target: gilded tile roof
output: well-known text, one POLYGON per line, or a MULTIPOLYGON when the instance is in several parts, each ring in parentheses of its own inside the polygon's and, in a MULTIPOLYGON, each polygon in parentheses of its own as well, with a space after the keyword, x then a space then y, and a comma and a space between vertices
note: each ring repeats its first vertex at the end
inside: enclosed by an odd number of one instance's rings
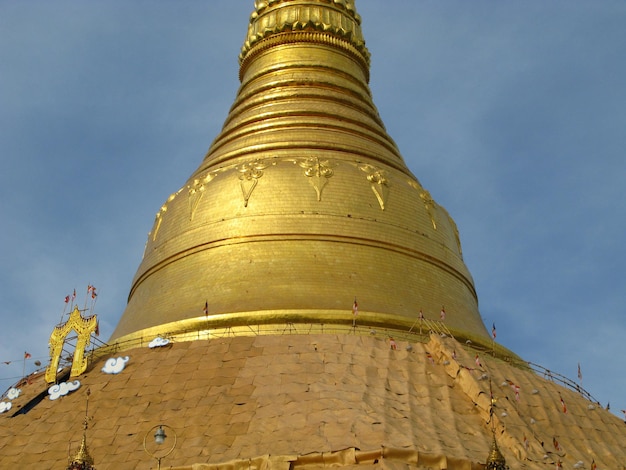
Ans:
POLYGON ((538 469, 561 460, 568 469, 582 461, 588 469, 593 459, 600 468, 619 468, 626 463, 626 425, 610 412, 526 368, 513 365, 482 352, 479 356, 451 338, 431 337, 428 343, 409 343, 396 339, 397 349, 392 349, 388 340, 373 336, 319 334, 307 334, 227 337, 176 343, 157 348, 139 347, 98 359, 80 379, 81 388, 56 400, 48 399, 43 377, 31 378, 9 411, 0 415, 0 467, 65 468, 69 442, 73 451, 81 445, 87 388, 90 392, 87 446, 99 470, 147 468, 151 458, 143 451, 143 439, 152 427, 162 422, 175 430, 178 440, 174 452, 162 461, 162 468, 201 469, 235 467, 318 467, 331 464, 351 467, 480 469, 491 449, 490 384, 496 401, 493 416, 499 447, 511 468, 538 469), (105 374, 101 370, 106 358, 129 356, 126 368, 118 374, 105 374), (30 405, 35 405, 25 414, 15 414, 30 405))

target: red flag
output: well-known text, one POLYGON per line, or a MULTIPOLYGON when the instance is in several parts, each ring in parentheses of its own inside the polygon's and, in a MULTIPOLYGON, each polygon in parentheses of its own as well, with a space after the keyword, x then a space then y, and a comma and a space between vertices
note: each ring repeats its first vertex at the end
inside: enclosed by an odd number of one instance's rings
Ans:
POLYGON ((95 335, 98 336, 99 336, 99 321, 97 321, 95 331, 95 335))
POLYGON ((74 301, 76 297, 76 291, 74 288, 71 300, 74 301))
POLYGON ((558 451, 561 451, 561 448, 559 443, 555 436, 554 438, 553 436, 553 444, 554 448, 558 451))
POLYGON ((482 365, 478 354, 476 354, 475 359, 476 366, 481 367, 482 367, 482 365))
POLYGON ((595 463, 595 459, 592 459, 591 468, 591 470, 597 470, 597 465, 595 463))
POLYGON ((443 305, 440 314, 440 320, 445 322, 446 314, 444 306, 443 305))
POLYGON ((496 327, 494 322, 492 325, 492 336, 495 341, 496 335, 496 327))
POLYGON ((70 300, 70 296, 68 294, 66 297, 65 295, 64 301, 66 304, 69 303, 70 300))
POLYGON ((559 395, 563 413, 567 413, 567 408, 565 403, 562 397, 559 395))
POLYGON ((31 358, 31 354, 27 352, 25 352, 24 355, 24 359, 28 359, 31 358))
POLYGON ((96 288, 92 286, 91 289, 91 293, 92 299, 95 299, 97 297, 96 288))

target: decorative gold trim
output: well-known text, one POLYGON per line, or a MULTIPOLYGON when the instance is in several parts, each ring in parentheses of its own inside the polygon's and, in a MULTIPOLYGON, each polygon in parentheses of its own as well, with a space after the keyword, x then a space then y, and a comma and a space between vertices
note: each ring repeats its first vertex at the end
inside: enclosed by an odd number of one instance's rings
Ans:
POLYGON ((256 159, 250 162, 246 162, 239 165, 236 168, 239 173, 240 184, 244 200, 244 207, 247 207, 249 199, 253 191, 256 187, 259 179, 263 176, 263 170, 270 165, 262 159, 256 159))
POLYGON ((419 194, 420 199, 423 201, 426 210, 431 220, 432 225, 434 230, 437 230, 437 226, 433 210, 435 208, 436 204, 428 190, 422 189, 419 194))
POLYGON ((361 20, 351 0, 324 0, 296 2, 281 0, 256 0, 255 5, 255 10, 250 17, 247 36, 240 55, 240 65, 244 62, 249 52, 256 44, 270 36, 286 32, 303 31, 317 31, 338 37, 346 41, 357 50, 368 68, 370 55, 365 45, 360 26, 361 20))
POLYGON ((266 38, 256 43, 254 47, 247 52, 245 56, 240 56, 240 63, 239 80, 242 81, 246 70, 251 61, 262 52, 282 44, 301 43, 318 44, 329 45, 341 49, 352 56, 360 65, 365 76, 365 80, 369 83, 370 74, 369 69, 369 55, 365 56, 349 42, 343 39, 324 32, 306 31, 300 31, 296 32, 282 32, 266 38))
POLYGON ((168 209, 168 204, 175 199, 182 189, 181 189, 176 192, 170 195, 165 203, 164 203, 155 217, 155 225, 152 231, 152 240, 155 241, 157 237, 164 215, 168 209))
POLYGON ((317 195, 317 202, 321 201, 321 195, 323 190, 328 183, 328 181, 334 174, 333 168, 337 165, 332 163, 327 159, 321 160, 318 157, 311 157, 297 162, 299 166, 305 169, 304 173, 315 190, 317 195))
POLYGON ((382 210, 385 210, 385 206, 389 190, 389 182, 386 176, 385 170, 369 164, 363 164, 358 167, 359 169, 367 174, 367 179, 370 183, 372 191, 373 191, 382 210))
POLYGON ((88 361, 84 354, 87 344, 89 343, 91 334, 95 332, 97 328, 98 322, 96 315, 84 318, 76 305, 67 322, 57 326, 53 330, 51 334, 49 343, 50 347, 50 364, 46 370, 45 375, 45 379, 47 383, 52 383, 56 381, 58 367, 62 351, 66 338, 71 331, 75 331, 77 335, 77 341, 70 374, 70 377, 75 377, 80 375, 86 370, 88 361))
POLYGON ((190 216, 190 220, 194 220, 193 219, 195 212, 206 189, 206 185, 216 177, 219 171, 211 171, 201 178, 197 178, 193 180, 192 184, 187 186, 189 199, 190 216))

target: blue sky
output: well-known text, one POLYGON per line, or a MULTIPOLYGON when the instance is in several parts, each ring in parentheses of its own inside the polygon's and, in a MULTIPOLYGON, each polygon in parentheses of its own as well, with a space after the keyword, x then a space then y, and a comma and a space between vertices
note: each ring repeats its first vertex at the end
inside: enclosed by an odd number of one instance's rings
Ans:
MULTIPOLYGON (((487 327, 496 322, 499 342, 526 359, 576 380, 578 362, 582 366, 583 386, 604 405, 610 401, 614 412, 626 407, 626 378, 619 372, 626 329, 626 155, 626 4, 622 1, 477 1, 359 0, 357 6, 372 59, 371 87, 378 110, 412 172, 458 223, 465 259, 476 285, 481 313, 487 327)), ((24 351, 40 362, 47 363, 49 334, 63 313, 63 298, 75 288, 82 307, 88 283, 101 291, 95 309, 101 320, 101 339, 109 337, 125 306, 128 291, 156 212, 169 194, 179 189, 199 163, 222 125, 237 90, 238 56, 253 3, 249 0, 108 1, 0 1, 0 209, 2 228, 0 232, 0 387, 3 391, 21 376, 24 351)))

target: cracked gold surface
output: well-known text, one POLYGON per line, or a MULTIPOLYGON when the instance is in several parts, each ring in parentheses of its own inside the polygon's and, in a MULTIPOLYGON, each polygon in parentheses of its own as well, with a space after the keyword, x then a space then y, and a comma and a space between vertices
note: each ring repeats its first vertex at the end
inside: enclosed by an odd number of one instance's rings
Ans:
MULTIPOLYGON (((44 399, 27 413, 13 417, 8 413, 0 414, 0 468, 62 468, 70 441, 75 449, 81 439, 86 389, 90 389, 87 446, 98 470, 146 468, 155 463, 141 449, 145 433, 160 422, 172 427, 179 437, 175 451, 163 461, 162 468, 196 469, 219 468, 305 468, 331 465, 366 468, 393 468, 478 469, 489 457, 492 441, 490 383, 495 399, 494 419, 498 446, 511 469, 543 469, 560 459, 568 469, 581 460, 588 469, 592 458, 600 468, 620 468, 626 461, 626 428, 622 420, 576 393, 526 369, 481 353, 482 369, 475 365, 474 352, 452 339, 432 335, 427 343, 411 343, 395 338, 397 350, 384 338, 343 334, 292 335, 288 334, 218 338, 178 343, 155 349, 144 347, 123 351, 131 358, 120 375, 103 374, 100 370, 108 356, 97 361, 80 377, 81 389, 55 401, 44 399), (520 387, 519 400, 507 380, 520 387), (560 396, 567 404, 567 414, 561 411, 560 396), (553 448, 553 438, 558 439, 561 450, 553 448)), ((47 388, 42 376, 22 386, 23 393, 14 401, 12 412, 18 411, 47 388)))

